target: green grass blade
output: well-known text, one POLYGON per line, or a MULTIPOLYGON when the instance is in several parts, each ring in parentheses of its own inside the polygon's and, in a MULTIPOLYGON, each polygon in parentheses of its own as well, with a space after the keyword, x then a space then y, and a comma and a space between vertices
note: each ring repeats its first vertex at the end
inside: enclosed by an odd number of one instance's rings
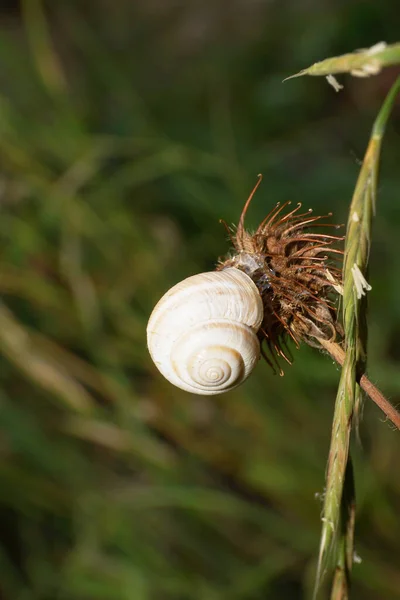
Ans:
MULTIPOLYGON (((345 358, 336 399, 328 464, 326 490, 323 510, 320 549, 314 597, 317 595, 323 575, 333 557, 333 550, 337 541, 345 543, 343 539, 338 538, 346 470, 349 454, 349 446, 352 421, 359 392, 357 381, 365 369, 366 353, 366 338, 367 334, 365 317, 366 311, 365 292, 370 289, 365 276, 367 269, 371 237, 371 225, 375 202, 381 144, 387 121, 396 96, 400 90, 400 77, 390 91, 375 122, 351 203, 347 227, 343 273, 343 315, 345 335, 345 358)), ((342 559, 339 552, 339 564, 342 559)))
POLYGON ((25 329, 15 318, 5 305, 0 302, 0 350, 17 369, 30 381, 60 400, 71 409, 82 414, 89 414, 94 406, 94 401, 81 384, 70 377, 52 357, 40 352, 33 346, 32 341, 25 329))
POLYGON ((28 39, 31 46, 32 54, 37 68, 44 85, 51 92, 58 94, 64 92, 66 85, 65 79, 61 64, 54 51, 49 29, 42 3, 40 0, 24 0, 22 4, 22 12, 28 39))

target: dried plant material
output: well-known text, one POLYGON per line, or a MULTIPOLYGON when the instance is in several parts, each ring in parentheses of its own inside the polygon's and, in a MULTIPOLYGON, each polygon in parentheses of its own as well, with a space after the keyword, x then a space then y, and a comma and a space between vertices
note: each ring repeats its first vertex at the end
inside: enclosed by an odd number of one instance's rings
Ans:
POLYGON ((377 75, 381 70, 381 66, 378 60, 372 60, 366 63, 360 68, 354 69, 350 71, 350 74, 356 77, 364 78, 373 75, 377 75))
POLYGON ((343 286, 342 284, 338 282, 337 278, 335 278, 330 272, 328 268, 326 271, 326 276, 329 281, 331 281, 333 288, 341 295, 343 295, 343 286))
POLYGON ((382 41, 383 42, 379 42, 367 49, 360 50, 360 51, 365 52, 369 55, 372 55, 377 54, 381 52, 387 48, 387 43, 382 41))
POLYGON ((372 287, 366 280, 360 269, 357 264, 354 264, 351 270, 353 276, 354 284, 357 296, 357 299, 361 299, 365 295, 367 291, 371 291, 372 287))
POLYGON ((315 347, 319 338, 336 339, 336 312, 334 301, 341 284, 341 273, 331 257, 341 256, 342 252, 336 245, 344 238, 324 233, 315 233, 309 230, 317 226, 337 228, 341 226, 320 223, 327 217, 332 217, 331 213, 325 216, 314 216, 311 209, 302 213, 300 203, 292 210, 285 212, 291 203, 278 204, 265 218, 254 233, 247 231, 244 226, 245 217, 252 198, 261 180, 261 176, 243 209, 236 232, 229 231, 235 250, 233 254, 220 262, 218 269, 236 267, 250 276, 257 286, 264 304, 264 317, 259 334, 260 341, 268 352, 262 352, 269 364, 274 364, 282 374, 277 358, 281 357, 291 364, 291 356, 286 344, 289 337, 298 346, 302 340, 315 347))
MULTIPOLYGON (((353 76, 360 77, 367 77, 378 74, 381 69, 381 65, 379 61, 372 58, 371 60, 366 62, 365 64, 358 68, 354 69, 350 72, 353 76)), ((387 48, 386 42, 380 42, 367 49, 363 49, 358 52, 364 52, 366 56, 373 56, 373 57, 382 52, 387 48)))
POLYGON ((332 75, 330 74, 326 76, 326 79, 329 85, 331 85, 336 92, 339 92, 342 88, 343 90, 344 86, 338 82, 336 78, 332 75))

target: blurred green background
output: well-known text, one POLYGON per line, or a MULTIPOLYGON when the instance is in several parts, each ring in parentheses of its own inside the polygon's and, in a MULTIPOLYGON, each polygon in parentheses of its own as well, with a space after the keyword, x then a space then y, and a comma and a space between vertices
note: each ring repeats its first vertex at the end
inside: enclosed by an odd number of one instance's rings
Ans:
MULTIPOLYGON (((254 227, 278 200, 300 201, 318 213, 334 212, 335 222, 344 222, 372 122, 399 69, 389 69, 370 79, 339 78, 346 88, 338 95, 322 78, 301 78, 282 84, 283 78, 321 59, 382 41, 398 42, 400 19, 398 1, 260 0, 51 0, 8 1, 0 7, 0 201, 1 205, 0 322, 1 376, 0 399, 0 600, 216 600, 309 599, 319 542, 321 501, 339 368, 319 352, 303 346, 283 378, 274 375, 264 362, 242 387, 222 397, 198 397, 179 391, 162 379, 148 357, 145 340, 146 321, 154 304, 171 285, 193 273, 210 269, 230 249, 219 218, 235 223, 259 172, 265 176, 249 213, 248 224, 254 227)), ((361 427, 362 446, 354 444, 358 510, 353 595, 354 599, 400 599, 400 510, 399 437, 368 400, 361 427)), ((399 257, 400 111, 397 103, 384 142, 379 199, 370 267, 369 374, 395 404, 400 402, 400 274, 399 257)))

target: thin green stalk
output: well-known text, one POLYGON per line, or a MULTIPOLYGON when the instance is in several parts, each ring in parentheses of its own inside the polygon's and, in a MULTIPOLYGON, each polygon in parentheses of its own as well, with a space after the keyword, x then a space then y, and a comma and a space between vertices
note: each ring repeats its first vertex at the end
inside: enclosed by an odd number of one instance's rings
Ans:
POLYGON ((351 458, 350 455, 346 467, 344 487, 341 501, 340 530, 340 534, 337 549, 337 562, 334 574, 331 596, 331 600, 348 600, 350 591, 350 577, 353 559, 354 547, 354 530, 356 506, 354 476, 351 458))
MULTIPOLYGON (((348 551, 348 540, 353 537, 348 527, 341 531, 340 524, 343 511, 345 475, 348 463, 351 428, 356 406, 359 399, 360 389, 357 382, 365 370, 367 329, 365 316, 366 312, 365 294, 370 288, 366 279, 371 237, 371 223, 375 205, 379 160, 382 140, 386 124, 396 96, 400 90, 400 78, 398 78, 388 95, 375 122, 350 207, 346 237, 343 273, 343 320, 345 336, 345 357, 336 399, 327 471, 327 480, 322 519, 322 527, 319 557, 314 594, 316 599, 322 578, 331 560, 339 567, 343 564, 343 557, 346 556, 346 588, 348 589, 352 558, 348 551)), ((344 590, 342 596, 335 596, 335 600, 347 598, 344 590)), ((353 527, 351 519, 347 523, 353 527)))

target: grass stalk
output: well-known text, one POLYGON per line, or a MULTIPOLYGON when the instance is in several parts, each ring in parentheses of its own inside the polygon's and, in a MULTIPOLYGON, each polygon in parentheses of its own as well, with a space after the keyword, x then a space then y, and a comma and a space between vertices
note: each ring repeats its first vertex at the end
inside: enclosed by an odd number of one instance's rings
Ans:
POLYGON ((340 537, 338 541, 337 556, 337 563, 335 568, 331 593, 331 600, 348 600, 350 592, 350 577, 353 559, 354 547, 354 530, 356 506, 354 476, 351 456, 349 455, 346 467, 344 486, 341 504, 340 527, 340 537))
POLYGON ((336 399, 327 469, 327 477, 322 518, 322 526, 318 564, 313 598, 317 598, 323 576, 332 561, 335 565, 337 574, 334 579, 333 598, 343 600, 347 598, 350 585, 350 573, 352 565, 352 543, 354 520, 349 511, 355 498, 349 499, 344 490, 354 489, 351 472, 348 466, 350 438, 353 418, 357 405, 360 400, 360 382, 365 370, 367 333, 366 320, 366 291, 371 289, 366 279, 371 237, 372 218, 375 210, 380 151, 386 124, 396 97, 400 90, 400 78, 398 78, 390 90, 374 124, 350 207, 346 236, 343 272, 343 320, 345 339, 343 366, 336 399))

